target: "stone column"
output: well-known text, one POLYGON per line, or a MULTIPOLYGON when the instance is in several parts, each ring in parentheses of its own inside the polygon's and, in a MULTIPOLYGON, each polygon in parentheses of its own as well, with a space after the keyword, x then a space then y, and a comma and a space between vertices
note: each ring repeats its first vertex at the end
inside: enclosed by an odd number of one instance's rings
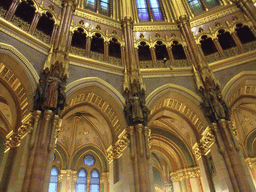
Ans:
POLYGON ((33 129, 30 144, 31 149, 30 151, 25 178, 23 186, 23 192, 28 191, 32 192, 38 190, 38 186, 44 186, 44 182, 46 177, 46 173, 47 167, 51 167, 52 161, 49 161, 53 154, 52 151, 54 148, 56 137, 57 132, 59 125, 59 118, 57 114, 53 116, 53 112, 50 110, 44 110, 43 115, 39 119, 34 122, 33 129))
POLYGON ((103 61, 107 62, 109 58, 109 46, 110 42, 109 41, 105 41, 104 44, 104 50, 103 61))
POLYGON ((51 35, 50 44, 51 46, 54 42, 54 40, 56 36, 58 28, 58 25, 56 24, 54 24, 53 30, 51 35))
POLYGON ((231 35, 233 38, 240 52, 243 53, 244 51, 243 45, 242 44, 236 33, 237 32, 233 32, 232 34, 231 32, 231 35))
POLYGON ((16 11, 16 10, 18 6, 22 1, 20 0, 14 0, 9 8, 9 9, 5 15, 5 19, 8 20, 10 20, 13 16, 16 11))
POLYGON ((226 58, 226 56, 218 40, 218 38, 214 38, 216 39, 213 39, 213 41, 217 50, 218 50, 218 52, 221 58, 222 59, 226 58))
POLYGON ((157 68, 157 60, 156 56, 155 47, 150 47, 151 56, 152 60, 152 64, 154 68, 157 68))
POLYGON ((86 39, 86 44, 85 53, 85 57, 90 57, 90 52, 92 37, 91 36, 87 36, 86 39))
POLYGON ((125 47, 123 46, 121 46, 121 61, 123 68, 125 65, 125 61, 126 63, 125 58, 125 47))
POLYGON ((39 12, 36 12, 33 19, 29 29, 28 33, 33 34, 35 30, 41 15, 39 12))
POLYGON ((184 51, 184 52, 189 64, 192 65, 192 61, 193 62, 191 58, 190 52, 188 51, 188 47, 186 46, 183 47, 184 51))
POLYGON ((172 50, 172 46, 171 45, 167 47, 166 46, 168 54, 170 63, 170 66, 173 65, 175 60, 174 59, 174 58, 172 50))
POLYGON ((71 169, 66 169, 68 170, 61 170, 60 176, 59 177, 61 182, 60 189, 59 191, 62 192, 62 191, 69 192, 75 192, 76 187, 77 173, 76 171, 72 171, 71 169))

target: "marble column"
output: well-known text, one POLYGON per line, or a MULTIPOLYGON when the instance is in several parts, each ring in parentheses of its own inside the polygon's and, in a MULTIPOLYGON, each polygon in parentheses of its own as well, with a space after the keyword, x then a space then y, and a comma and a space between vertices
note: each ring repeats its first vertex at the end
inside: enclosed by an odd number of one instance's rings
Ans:
POLYGON ((38 12, 36 12, 33 19, 28 32, 29 33, 33 35, 33 34, 35 30, 39 20, 41 16, 42 15, 38 12))
POLYGON ((86 39, 86 44, 85 53, 85 57, 90 57, 90 53, 91 45, 92 37, 91 36, 87 36, 86 39))
POLYGON ((222 59, 226 58, 226 56, 219 42, 218 38, 214 38, 216 39, 213 39, 213 41, 218 52, 221 58, 222 59))
POLYGON ((104 50, 103 61, 107 62, 109 58, 109 46, 110 42, 109 41, 105 41, 104 44, 104 50))
POLYGON ((232 34, 231 32, 231 35, 233 38, 240 52, 243 53, 244 51, 243 45, 242 44, 236 33, 237 32, 233 32, 232 34))
POLYGON ((17 8, 20 4, 22 1, 20 0, 14 0, 9 8, 9 9, 5 15, 5 19, 8 20, 10 20, 13 16, 15 13, 17 8))
POLYGON ((152 60, 152 64, 154 68, 157 68, 157 60, 156 56, 155 47, 150 47, 151 56, 152 60))

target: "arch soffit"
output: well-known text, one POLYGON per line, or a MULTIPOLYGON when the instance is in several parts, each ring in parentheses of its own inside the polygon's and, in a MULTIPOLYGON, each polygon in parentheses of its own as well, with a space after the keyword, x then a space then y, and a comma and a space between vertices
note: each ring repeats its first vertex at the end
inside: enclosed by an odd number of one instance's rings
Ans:
POLYGON ((228 32, 228 34, 229 32, 231 36, 232 30, 231 29, 225 26, 221 26, 216 28, 215 27, 215 32, 213 32, 213 36, 214 38, 218 38, 219 30, 224 30, 224 33, 228 32))
POLYGON ((67 169, 67 152, 63 146, 59 143, 56 144, 55 153, 57 153, 61 161, 61 165, 60 168, 63 169, 67 169))
POLYGON ((236 100, 242 96, 251 95, 252 95, 256 96, 256 92, 255 89, 252 89, 255 87, 256 77, 256 72, 254 71, 244 71, 242 72, 241 72, 232 78, 225 86, 222 91, 222 95, 224 100, 227 102, 228 106, 230 106, 234 104, 236 100), (253 81, 254 83, 254 85, 247 82, 245 81, 253 81))
POLYGON ((6 54, 16 61, 16 62, 24 71, 27 77, 29 78, 32 89, 35 90, 37 86, 37 82, 39 81, 39 76, 37 72, 33 66, 23 54, 19 52, 16 48, 11 45, 6 44, 2 43, 0 43, 0 53, 6 54))
POLYGON ((193 92, 183 87, 171 84, 166 85, 162 86, 154 91, 147 97, 146 102, 148 106, 151 110, 149 117, 149 121, 155 117, 160 111, 168 109, 176 113, 186 120, 193 130, 197 138, 199 133, 203 131, 203 128, 207 126, 208 123, 203 114, 199 106, 201 102, 201 98, 193 92), (173 93, 177 94, 175 97, 173 93), (171 94, 170 96, 167 94, 171 94), (182 98, 182 100, 179 99, 182 98))
MULTIPOLYGON (((161 129, 157 128, 151 128, 152 136, 153 139, 155 137, 161 140, 173 149, 178 156, 179 159, 182 160, 182 164, 179 165, 182 166, 184 167, 182 168, 189 167, 193 167, 195 164, 195 159, 194 159, 192 154, 187 145, 179 138, 173 134, 166 130, 161 129)), ((178 163, 177 157, 176 159, 176 163, 178 163)), ((174 156, 176 155, 172 154, 173 157, 176 157, 174 156)))
POLYGON ((96 35, 94 34, 98 34, 97 33, 101 35, 101 38, 105 39, 104 40, 104 42, 109 40, 107 38, 103 31, 96 29, 92 29, 91 31, 91 35, 92 37, 96 35))
POLYGON ((203 36, 207 36, 207 39, 210 38, 213 40, 215 38, 213 34, 209 31, 203 31, 203 33, 202 31, 198 37, 197 35, 196 42, 197 44, 201 44, 200 41, 201 41, 201 37, 203 36))
POLYGON ((74 31, 75 31, 79 28, 83 29, 85 34, 86 34, 87 37, 89 34, 89 32, 88 27, 87 29, 84 25, 78 24, 74 26, 73 26, 71 30, 72 33, 74 33, 74 31))
POLYGON ((73 109, 77 106, 85 104, 89 104, 97 110, 103 112, 102 114, 105 118, 109 124, 112 130, 113 137, 114 137, 121 133, 122 130, 126 125, 123 112, 123 108, 125 101, 121 94, 112 86, 106 82, 96 77, 91 77, 82 79, 73 82, 67 86, 67 101, 69 105, 69 108, 66 108, 64 112, 73 109), (86 88, 94 86, 104 91, 102 92, 107 94, 104 96, 110 95, 110 98, 104 98, 103 94, 99 95, 98 96, 97 92, 87 91, 86 88), (78 91, 85 90, 81 93, 78 91), (113 106, 116 105, 116 107, 113 106))
POLYGON ((118 104, 120 108, 124 108, 123 107, 125 103, 125 100, 123 96, 111 85, 105 81, 97 77, 86 77, 88 78, 84 78, 71 82, 73 83, 68 84, 66 88, 66 95, 67 99, 71 97, 74 93, 83 88, 91 86, 96 86, 110 94, 118 104))

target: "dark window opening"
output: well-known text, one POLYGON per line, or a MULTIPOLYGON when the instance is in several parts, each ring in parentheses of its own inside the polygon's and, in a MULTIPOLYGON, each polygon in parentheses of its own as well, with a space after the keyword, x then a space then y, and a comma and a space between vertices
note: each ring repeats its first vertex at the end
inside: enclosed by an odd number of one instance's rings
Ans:
POLYGON ((43 14, 39 20, 37 27, 37 29, 41 31, 50 36, 51 35, 53 30, 54 24, 53 16, 48 12, 45 14, 43 14))
POLYGON ((86 45, 86 34, 85 34, 83 29, 81 28, 79 28, 75 31, 74 32, 72 39, 71 46, 85 49, 86 45))
POLYGON ((173 55, 175 60, 185 60, 186 58, 186 56, 183 48, 181 44, 177 44, 179 43, 177 41, 173 41, 172 48, 173 55))
POLYGON ((99 33, 96 33, 95 36, 93 36, 91 44, 91 50, 92 52, 96 52, 104 54, 104 40, 99 33))
POLYGON ((224 30, 219 30, 219 34, 218 36, 219 42, 223 50, 229 49, 236 46, 236 44, 233 39, 229 32, 225 32, 224 30))
POLYGON ((156 56, 157 60, 161 60, 166 59, 168 60, 169 58, 167 50, 165 45, 163 45, 161 41, 158 41, 156 45, 155 44, 155 48, 156 56))
POLYGON ((237 35, 243 45, 244 44, 250 42, 255 41, 256 39, 252 32, 251 31, 248 26, 244 26, 241 24, 237 24, 236 27, 237 35))
POLYGON ((6 10, 8 10, 10 6, 12 3, 12 1, 10 0, 1 0, 0 3, 0 7, 2 7, 6 10))
POLYGON ((112 56, 117 58, 121 58, 121 47, 119 43, 118 44, 117 39, 113 38, 110 42, 109 47, 109 56, 112 56))
POLYGON ((201 45, 201 47, 205 56, 212 54, 216 52, 217 52, 217 50, 214 43, 211 38, 209 38, 205 35, 204 34, 201 38, 202 40, 200 41, 201 45))
POLYGON ((32 21, 33 20, 35 11, 35 7, 33 5, 35 4, 30 0, 26 1, 22 1, 22 2, 18 7, 15 13, 15 17, 16 16, 29 23, 30 25, 32 21))
POLYGON ((147 46, 145 42, 141 42, 139 46, 138 52, 139 56, 139 61, 141 61, 152 60, 150 50, 148 44, 147 46))

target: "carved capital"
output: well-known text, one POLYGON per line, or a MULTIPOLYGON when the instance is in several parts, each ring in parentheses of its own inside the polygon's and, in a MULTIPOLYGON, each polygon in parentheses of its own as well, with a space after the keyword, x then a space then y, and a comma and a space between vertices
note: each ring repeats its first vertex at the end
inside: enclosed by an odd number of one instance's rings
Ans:
POLYGON ((195 178, 197 178, 201 176, 200 168, 198 167, 195 167, 191 168, 187 168, 180 170, 171 173, 170 176, 173 182, 177 182, 182 181, 186 179, 195 178))

